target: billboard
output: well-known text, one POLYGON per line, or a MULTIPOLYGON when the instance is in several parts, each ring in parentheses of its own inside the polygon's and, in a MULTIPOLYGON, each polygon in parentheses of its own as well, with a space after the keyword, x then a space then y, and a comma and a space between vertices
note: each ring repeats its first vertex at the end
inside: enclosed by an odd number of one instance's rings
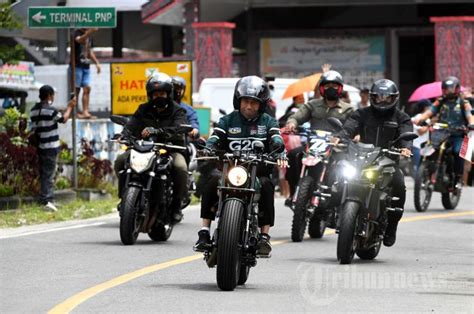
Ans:
POLYGON ((335 37, 313 38, 262 38, 260 42, 260 66, 262 75, 279 77, 298 78, 321 71, 321 65, 328 63, 332 65, 332 69, 341 72, 346 83, 359 87, 370 86, 375 79, 383 78, 385 70, 385 36, 363 36, 361 37, 335 37))
POLYGON ((147 78, 155 72, 163 72, 171 76, 177 75, 183 77, 186 81, 187 87, 182 101, 191 105, 192 81, 192 61, 185 60, 183 61, 167 61, 145 62, 119 62, 110 64, 111 90, 111 94, 112 114, 123 115, 132 115, 136 110, 140 104, 147 102, 147 97, 145 87, 147 78))

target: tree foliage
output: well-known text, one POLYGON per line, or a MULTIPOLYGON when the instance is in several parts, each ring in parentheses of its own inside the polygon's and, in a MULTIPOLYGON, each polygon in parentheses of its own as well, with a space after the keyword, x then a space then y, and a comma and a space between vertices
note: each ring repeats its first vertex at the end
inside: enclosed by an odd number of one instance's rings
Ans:
MULTIPOLYGON (((23 25, 21 20, 11 9, 9 2, 4 3, 0 3, 0 28, 2 29, 11 31, 17 29, 22 29, 23 25)), ((0 59, 3 63, 7 63, 14 64, 21 60, 25 58, 24 51, 22 45, 18 44, 14 46, 9 46, 4 44, 0 44, 0 59)))

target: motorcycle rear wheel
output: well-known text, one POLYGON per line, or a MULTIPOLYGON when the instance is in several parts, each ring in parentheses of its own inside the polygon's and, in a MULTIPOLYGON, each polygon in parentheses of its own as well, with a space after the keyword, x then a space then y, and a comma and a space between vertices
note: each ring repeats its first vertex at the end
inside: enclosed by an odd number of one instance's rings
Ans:
POLYGON ((173 230, 174 225, 172 224, 164 225, 161 223, 156 223, 152 229, 148 234, 151 240, 156 241, 167 241, 169 238, 173 230))
POLYGON ((360 259, 365 260, 371 260, 376 258, 379 253, 381 246, 382 241, 378 241, 378 243, 374 246, 368 249, 357 249, 356 252, 357 255, 360 259))
POLYGON ((311 238, 318 238, 318 239, 323 237, 326 227, 326 221, 321 219, 315 212, 311 218, 309 222, 308 228, 308 232, 311 238))

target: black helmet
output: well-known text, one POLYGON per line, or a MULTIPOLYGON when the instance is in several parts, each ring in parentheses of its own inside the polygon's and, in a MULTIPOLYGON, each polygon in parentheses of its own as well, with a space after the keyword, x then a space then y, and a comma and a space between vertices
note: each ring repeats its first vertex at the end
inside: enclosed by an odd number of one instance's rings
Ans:
POLYGON ((334 83, 338 84, 338 90, 337 88, 338 97, 342 97, 341 96, 343 90, 343 86, 344 82, 342 76, 339 72, 332 70, 325 72, 321 77, 319 83, 319 90, 322 97, 326 96, 325 95, 325 91, 324 86, 325 85, 329 83, 334 83))
POLYGON ((266 105, 270 98, 270 93, 268 85, 264 80, 256 76, 247 76, 242 78, 237 82, 235 87, 233 101, 234 109, 239 110, 240 108, 240 99, 244 97, 254 99, 260 102, 260 106, 259 111, 260 113, 264 112, 266 105))
POLYGON ((394 82, 390 80, 386 79, 382 79, 376 81, 371 87, 369 95, 370 103, 373 109, 382 112, 387 112, 394 108, 398 104, 399 100, 399 92, 398 88, 394 82))
POLYGON ((146 90, 149 102, 152 98, 152 94, 157 91, 165 91, 167 94, 167 99, 170 103, 172 100, 173 92, 173 88, 172 81, 171 77, 164 73, 160 72, 154 72, 148 79, 146 83, 146 90))
POLYGON ((453 76, 450 76, 443 80, 441 85, 442 91, 443 96, 449 98, 454 98, 459 96, 461 90, 461 86, 460 82, 458 78, 453 76))
POLYGON ((43 85, 39 90, 39 96, 40 100, 45 100, 48 96, 56 94, 55 93, 53 87, 49 85, 43 85))
POLYGON ((182 98, 183 98, 186 88, 186 80, 180 76, 174 76, 172 77, 173 91, 173 97, 176 102, 180 103, 182 98), (183 91, 179 94, 178 93, 179 91, 183 91))

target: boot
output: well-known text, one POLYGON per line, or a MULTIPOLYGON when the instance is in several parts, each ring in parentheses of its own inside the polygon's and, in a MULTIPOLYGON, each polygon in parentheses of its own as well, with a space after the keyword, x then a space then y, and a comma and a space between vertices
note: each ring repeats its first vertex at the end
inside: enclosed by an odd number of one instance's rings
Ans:
POLYGON ((203 229, 198 232, 198 240, 195 244, 193 248, 194 251, 199 252, 204 252, 210 245, 211 244, 210 235, 209 231, 203 229))

